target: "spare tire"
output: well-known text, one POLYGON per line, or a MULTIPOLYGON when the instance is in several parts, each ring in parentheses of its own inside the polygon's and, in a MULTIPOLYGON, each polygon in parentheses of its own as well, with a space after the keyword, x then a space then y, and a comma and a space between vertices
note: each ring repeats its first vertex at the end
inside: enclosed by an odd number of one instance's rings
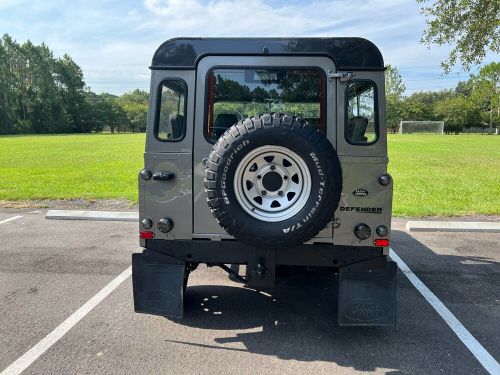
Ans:
POLYGON ((204 183, 208 205, 220 225, 231 235, 242 242, 252 246, 275 249, 300 244, 309 240, 328 224, 338 206, 342 188, 342 176, 340 162, 332 145, 324 135, 299 118, 281 114, 265 114, 243 120, 230 127, 219 139, 212 149, 206 166, 204 183))

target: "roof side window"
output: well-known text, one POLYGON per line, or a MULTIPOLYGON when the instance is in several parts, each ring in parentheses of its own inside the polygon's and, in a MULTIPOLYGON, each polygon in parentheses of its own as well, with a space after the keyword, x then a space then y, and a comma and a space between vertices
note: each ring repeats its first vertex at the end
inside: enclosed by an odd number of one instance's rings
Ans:
POLYGON ((160 141, 169 141, 174 142, 182 140, 186 133, 186 105, 187 85, 185 81, 180 79, 167 79, 162 82, 158 91, 158 95, 156 119, 155 134, 160 141))
POLYGON ((362 81, 350 81, 346 89, 346 104, 345 135, 347 142, 357 145, 369 145, 375 143, 378 138, 378 128, 377 89, 373 81, 364 80, 362 81))
POLYGON ((302 117, 312 126, 325 133, 324 93, 325 87, 324 73, 316 68, 281 68, 276 69, 256 68, 239 68, 217 68, 210 71, 207 77, 207 100, 205 133, 208 140, 214 142, 230 127, 241 120, 259 114, 277 112, 302 117))

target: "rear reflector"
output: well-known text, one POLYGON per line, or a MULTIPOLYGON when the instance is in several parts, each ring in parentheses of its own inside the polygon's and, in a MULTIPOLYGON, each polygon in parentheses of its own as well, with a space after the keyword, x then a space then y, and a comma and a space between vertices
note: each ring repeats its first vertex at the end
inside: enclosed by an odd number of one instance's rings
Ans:
POLYGON ((140 231, 140 238, 145 239, 153 239, 154 237, 154 233, 151 231, 140 231))
POLYGON ((375 246, 380 247, 387 247, 391 244, 390 243, 389 239, 375 239, 374 244, 375 246))

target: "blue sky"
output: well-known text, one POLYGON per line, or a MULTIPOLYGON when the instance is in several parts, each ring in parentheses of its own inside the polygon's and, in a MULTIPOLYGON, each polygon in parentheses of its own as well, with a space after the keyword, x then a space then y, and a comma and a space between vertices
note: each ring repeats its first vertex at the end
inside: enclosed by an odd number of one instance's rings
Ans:
MULTIPOLYGON (((46 0, 0 0, 0 34, 7 33, 20 42, 29 39, 36 43, 45 42, 58 56, 68 52, 83 69, 87 84, 96 92, 109 92, 118 94, 138 88, 148 90, 149 72, 148 67, 156 47, 168 38, 179 36, 360 36, 371 40, 381 49, 385 62, 398 67, 405 81, 408 94, 423 90, 436 90, 454 87, 458 81, 468 78, 468 73, 457 71, 446 76, 441 75, 440 61, 447 56, 449 48, 433 46, 430 50, 420 44, 419 40, 426 23, 415 0, 344 0, 340 1, 268 0, 88 0, 84 1, 46 0)), ((494 56, 488 56, 486 61, 492 61, 494 56)))

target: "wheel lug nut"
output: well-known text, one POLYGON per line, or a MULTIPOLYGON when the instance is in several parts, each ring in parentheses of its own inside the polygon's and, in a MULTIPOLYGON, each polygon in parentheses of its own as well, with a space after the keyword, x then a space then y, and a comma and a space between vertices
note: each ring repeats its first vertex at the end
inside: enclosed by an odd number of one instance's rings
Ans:
POLYGON ((270 169, 273 170, 275 170, 277 168, 273 165, 271 165, 270 169))
POLYGON ((286 180, 288 179, 288 176, 283 176, 283 179, 286 180))
POLYGON ((261 195, 265 195, 268 193, 265 191, 260 192, 263 194, 261 195))
POLYGON ((278 194, 280 196, 284 195, 283 194, 283 191, 279 191, 278 194))
POLYGON ((258 175, 257 178, 260 179, 263 177, 260 175, 258 175))

